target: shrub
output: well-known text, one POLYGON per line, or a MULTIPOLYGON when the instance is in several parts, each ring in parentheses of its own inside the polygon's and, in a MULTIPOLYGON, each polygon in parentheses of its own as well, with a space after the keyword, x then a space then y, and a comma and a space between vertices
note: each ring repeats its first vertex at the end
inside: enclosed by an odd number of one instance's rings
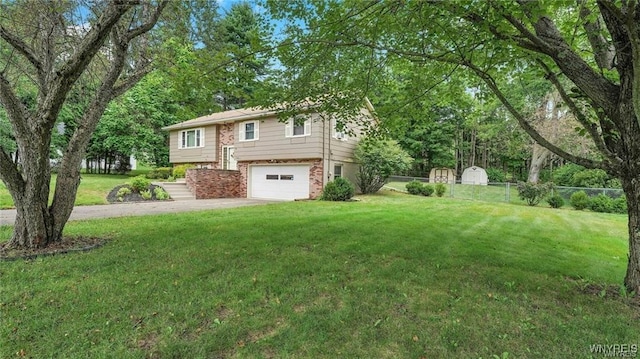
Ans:
POLYGON ((582 210, 586 209, 589 205, 589 196, 583 191, 578 191, 573 193, 570 197, 570 204, 577 210, 582 210))
POLYGON ((546 197, 553 187, 553 183, 548 183, 540 184, 529 182, 518 182, 517 187, 520 198, 525 201, 530 206, 536 206, 540 201, 546 197))
POLYGON ((613 199, 603 194, 596 195, 598 196, 590 198, 589 205, 589 209, 595 212, 612 213, 614 209, 613 199))
POLYGON ((150 190, 148 189, 140 192, 141 197, 145 200, 150 200, 152 198, 152 194, 150 190))
POLYGON ((165 200, 169 199, 170 196, 169 195, 162 187, 155 187, 154 190, 154 194, 157 200, 165 200))
POLYGON ((430 196, 432 195, 434 191, 434 187, 431 185, 425 185, 421 188, 421 192, 420 193, 424 196, 430 196))
POLYGON ((173 169, 169 167, 162 167, 151 170, 145 176, 150 179, 168 179, 172 174, 173 169))
POLYGON ((182 164, 184 165, 179 165, 174 167, 173 169, 173 173, 172 173, 174 178, 184 178, 186 173, 186 170, 191 168, 195 168, 196 166, 192 164, 182 164))
POLYGON ((605 188, 608 177, 607 173, 601 169, 587 169, 573 174, 572 182, 572 186, 576 187, 599 188, 605 188))
POLYGON ((627 213, 627 202, 626 197, 622 196, 617 198, 613 201, 613 207, 614 213, 618 213, 623 214, 627 213))
POLYGON ((396 141, 383 139, 372 137, 368 137, 361 140, 356 147, 354 155, 359 165, 356 178, 359 189, 364 194, 377 192, 386 182, 389 177, 394 174, 402 173, 410 168, 412 159, 405 150, 400 147, 396 141))
POLYGON ((121 202, 124 200, 124 196, 125 196, 132 193, 131 189, 128 187, 121 187, 117 192, 116 194, 117 200, 121 202))
POLYGON ((559 208, 563 206, 564 204, 564 200, 560 195, 556 194, 547 199, 548 204, 553 208, 559 208))
POLYGON ((566 164, 554 170, 553 175, 553 181, 556 185, 561 186, 573 186, 573 178, 574 174, 579 172, 585 170, 585 168, 581 166, 573 164, 566 164))
POLYGON ((486 171, 488 178, 489 182, 499 182, 501 183, 506 182, 506 174, 502 170, 495 168, 487 168, 486 171))
POLYGON ((355 187, 347 178, 339 177, 328 183, 325 187, 320 198, 321 200, 330 201, 346 201, 353 197, 355 193, 355 187))
POLYGON ((436 184, 435 185, 435 192, 437 197, 441 197, 445 194, 446 190, 446 186, 442 183, 438 183, 436 184))
POLYGON ((131 179, 130 184, 133 191, 136 192, 140 193, 142 191, 146 189, 151 185, 151 181, 148 179, 143 175, 139 175, 131 179))
POLYGON ((414 180, 406 184, 406 188, 408 193, 414 195, 418 195, 422 194, 422 190, 424 186, 423 183, 417 180, 414 180))

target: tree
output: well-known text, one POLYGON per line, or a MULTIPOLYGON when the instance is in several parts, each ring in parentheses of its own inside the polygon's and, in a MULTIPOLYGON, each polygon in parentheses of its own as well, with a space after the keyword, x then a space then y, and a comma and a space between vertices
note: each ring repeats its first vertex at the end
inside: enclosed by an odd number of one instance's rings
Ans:
POLYGON ((359 142, 355 151, 355 158, 359 165, 359 169, 356 175, 357 184, 361 192, 365 194, 370 193, 374 193, 381 189, 391 175, 401 173, 407 170, 411 164, 412 158, 393 140, 382 139, 373 137, 367 137, 359 142))
POLYGON ((97 162, 114 163, 117 159, 128 160, 132 154, 139 160, 143 160, 161 167, 169 164, 168 141, 168 133, 160 128, 179 122, 175 114, 180 110, 176 100, 176 93, 165 74, 159 71, 154 71, 148 75, 129 91, 114 101, 108 106, 91 139, 86 159, 97 162))
MULTIPOLYGON (((332 76, 322 86, 351 89, 341 92, 362 95, 376 83, 376 73, 390 62, 407 62, 425 64, 423 75, 437 81, 452 71, 485 94, 495 96, 524 129, 536 142, 564 160, 590 168, 600 168, 620 178, 628 203, 629 227, 629 249, 627 270, 624 282, 629 291, 640 291, 640 1, 579 0, 575 3, 557 2, 494 1, 480 2, 463 1, 451 2, 376 2, 346 1, 325 6, 323 1, 283 3, 268 2, 274 17, 291 19, 288 39, 282 45, 281 60, 294 81, 301 81, 316 67, 321 70, 332 66, 332 76), (539 81, 545 81, 557 91, 564 105, 581 125, 578 131, 593 142, 598 154, 592 157, 582 156, 549 140, 529 122, 524 108, 511 90, 518 87, 525 89, 539 81), (338 64, 336 57, 349 60, 358 59, 348 64, 338 64)), ((292 90, 302 85, 288 85, 292 90)))
POLYGON ((0 68, 0 101, 9 121, 19 156, 16 162, 4 146, 0 152, 0 178, 5 184, 13 199, 17 213, 13 234, 8 245, 16 247, 42 247, 61 240, 63 229, 71 213, 80 180, 80 165, 92 134, 109 102, 130 88, 151 70, 148 49, 153 41, 145 36, 155 26, 167 2, 149 2, 119 1, 84 3, 40 1, 2 3, 0 15, 0 68), (51 176, 50 163, 50 146, 56 122, 65 104, 74 91, 90 95, 63 152, 52 202, 48 201, 51 176), (23 102, 18 94, 23 90, 18 85, 24 81, 34 88, 34 102, 23 102))
POLYGON ((263 85, 260 80, 268 71, 267 59, 258 55, 258 49, 264 47, 266 32, 261 26, 259 17, 248 3, 234 3, 227 12, 223 13, 217 0, 188 0, 171 2, 172 18, 171 25, 162 29, 163 44, 159 54, 158 69, 170 80, 170 85, 175 89, 176 99, 182 109, 175 115, 182 120, 205 115, 222 110, 243 107, 250 102, 263 85))

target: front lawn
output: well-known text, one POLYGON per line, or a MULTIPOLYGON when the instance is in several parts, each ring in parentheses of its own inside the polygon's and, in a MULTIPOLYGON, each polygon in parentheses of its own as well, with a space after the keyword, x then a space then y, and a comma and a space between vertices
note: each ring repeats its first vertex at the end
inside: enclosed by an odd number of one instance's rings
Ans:
MULTIPOLYGON (((591 357, 590 346, 610 344, 640 345, 640 308, 618 295, 626 264, 626 216, 439 198, 429 198, 389 193, 362 197, 360 202, 336 203, 304 201, 204 212, 72 222, 68 226, 68 235, 108 236, 112 240, 100 249, 84 253, 0 263, 0 357, 121 358, 486 358, 501 357, 518 358, 591 357)), ((5 227, 0 234, 6 240, 11 232, 5 227)))
MULTIPOLYGON (((84 172, 81 176, 81 181, 78 190, 78 194, 76 198, 75 205, 85 205, 108 204, 107 195, 112 188, 125 183, 130 180, 131 176, 127 175, 86 174, 84 172)), ((13 201, 4 183, 0 182, 0 209, 14 208, 13 201)), ((52 198, 55 187, 55 182, 57 177, 54 173, 50 187, 50 199, 52 198)))

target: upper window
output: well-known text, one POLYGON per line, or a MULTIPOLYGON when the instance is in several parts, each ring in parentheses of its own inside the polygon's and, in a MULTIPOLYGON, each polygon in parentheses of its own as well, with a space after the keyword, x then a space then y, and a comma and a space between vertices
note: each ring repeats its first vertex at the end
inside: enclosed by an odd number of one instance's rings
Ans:
POLYGON ((342 140, 347 140, 348 137, 346 133, 346 124, 343 124, 345 123, 339 124, 334 118, 332 121, 332 132, 333 138, 334 138, 342 140))
POLYGON ((258 140, 258 127, 259 121, 249 121, 240 123, 239 134, 239 141, 249 141, 258 140))
POLYGON ((179 148, 193 148, 204 147, 204 131, 201 127, 197 129, 193 129, 181 131, 179 135, 179 148))
POLYGON ((311 120, 302 121, 299 119, 290 119, 285 126, 285 137, 295 137, 310 136, 311 132, 311 120))

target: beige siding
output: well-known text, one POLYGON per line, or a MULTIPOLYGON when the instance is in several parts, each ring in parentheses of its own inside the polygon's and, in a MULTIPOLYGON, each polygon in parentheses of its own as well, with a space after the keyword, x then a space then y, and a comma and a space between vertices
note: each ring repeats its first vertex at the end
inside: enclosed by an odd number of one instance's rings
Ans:
MULTIPOLYGON (((347 131, 345 131, 345 135, 343 139, 336 138, 336 134, 334 128, 335 120, 332 120, 330 126, 331 135, 327 137, 328 144, 330 151, 332 160, 342 162, 355 162, 354 153, 356 147, 360 139, 365 134, 365 127, 351 123, 347 124, 347 131), (347 134, 350 130, 354 134, 347 134)), ((363 115, 371 119, 370 115, 367 110, 363 110, 363 115)), ((372 126, 373 122, 371 122, 372 126)))
POLYGON ((169 161, 172 163, 204 163, 217 161, 217 134, 216 125, 213 125, 204 127, 204 147, 197 148, 183 149, 179 148, 180 132, 187 129, 174 130, 170 132, 170 157, 169 161))
MULTIPOLYGON (((316 121, 312 121, 311 132, 311 136, 291 137, 285 137, 285 123, 279 121, 275 117, 258 121, 258 140, 252 141, 235 141, 235 156, 238 161, 275 160, 289 159, 322 158, 322 122, 316 121)), ((234 134, 236 139, 239 139, 239 129, 241 122, 235 124, 234 134)))

